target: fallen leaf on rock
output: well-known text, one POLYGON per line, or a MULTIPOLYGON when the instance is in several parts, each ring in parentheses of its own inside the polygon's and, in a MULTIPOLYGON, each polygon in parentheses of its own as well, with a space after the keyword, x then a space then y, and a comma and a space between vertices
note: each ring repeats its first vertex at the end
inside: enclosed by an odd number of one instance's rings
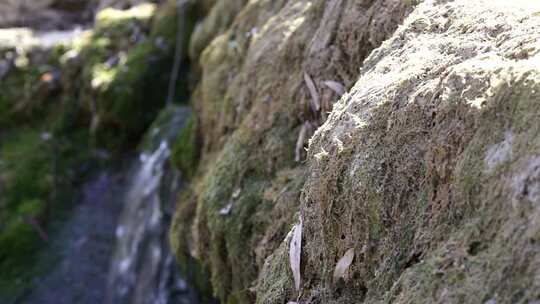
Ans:
POLYGON ((296 162, 300 162, 302 157, 302 150, 304 146, 304 143, 306 138, 309 125, 309 122, 305 122, 302 126, 299 133, 296 144, 295 151, 295 160, 296 162))
POLYGON ((302 220, 300 217, 300 224, 295 225, 294 229, 293 236, 290 242, 290 252, 289 252, 291 271, 292 269, 294 279, 296 291, 300 289, 301 275, 300 269, 301 261, 301 252, 302 230, 302 220))
POLYGON ((230 203, 226 205, 226 206, 219 210, 219 214, 222 215, 229 215, 231 212, 232 208, 232 204, 230 203))
POLYGON ((351 264, 354 258, 355 253, 354 252, 354 248, 350 248, 352 249, 347 250, 343 257, 337 262, 334 272, 333 276, 334 282, 337 282, 340 278, 346 280, 348 277, 348 271, 351 264))
POLYGON ((317 113, 320 109, 320 97, 315 85, 312 79, 309 74, 305 73, 304 74, 304 79, 309 90, 311 97, 311 102, 312 110, 317 113))
POLYGON ((342 95, 346 93, 346 88, 341 83, 334 81, 328 80, 323 82, 325 85, 341 97, 342 95))

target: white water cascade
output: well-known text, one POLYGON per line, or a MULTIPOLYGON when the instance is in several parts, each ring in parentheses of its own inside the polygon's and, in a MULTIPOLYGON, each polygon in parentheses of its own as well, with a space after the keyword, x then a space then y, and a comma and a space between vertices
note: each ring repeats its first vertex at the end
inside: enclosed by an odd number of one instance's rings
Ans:
POLYGON ((182 108, 178 108, 159 126, 151 130, 150 142, 158 143, 152 152, 142 152, 137 163, 132 171, 130 184, 125 196, 125 206, 120 217, 116 231, 116 245, 111 264, 108 286, 107 303, 114 304, 126 303, 137 304, 196 303, 195 298, 188 288, 184 280, 178 276, 178 272, 175 266, 173 256, 169 249, 167 239, 168 226, 170 222, 169 206, 173 204, 181 185, 180 174, 170 167, 168 162, 170 154, 169 143, 185 125, 186 113, 182 108))

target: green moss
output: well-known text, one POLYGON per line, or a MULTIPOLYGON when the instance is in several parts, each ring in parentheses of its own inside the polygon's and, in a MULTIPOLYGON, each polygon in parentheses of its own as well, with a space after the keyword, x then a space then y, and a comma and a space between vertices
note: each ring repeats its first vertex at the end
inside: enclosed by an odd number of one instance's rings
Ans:
MULTIPOLYGON (((160 16, 150 27, 150 18, 124 12, 114 11, 114 21, 107 21, 110 14, 103 14, 95 32, 89 43, 88 49, 91 64, 85 68, 85 85, 90 91, 94 91, 94 100, 90 99, 87 103, 96 102, 100 124, 95 132, 97 144, 114 151, 118 151, 135 145, 163 106, 167 97, 167 91, 174 53, 174 37, 168 44, 165 48, 158 42, 159 38, 172 38, 176 32, 175 11, 164 13, 160 10, 160 16), (142 28, 143 33, 148 35, 145 40, 131 46, 128 38, 138 32, 135 28, 142 28), (118 56, 118 65, 111 67, 104 64, 112 56, 118 56), (121 13, 129 16, 120 17, 121 13)), ((178 100, 188 100, 187 79, 182 74, 178 83, 177 96, 178 100)), ((183 66, 183 70, 187 70, 188 66, 183 66)))
POLYGON ((154 81, 162 78, 160 66, 164 64, 157 55, 154 47, 149 43, 143 43, 128 53, 125 66, 107 70, 98 68, 94 74, 97 78, 92 80, 102 80, 102 90, 96 98, 98 109, 102 124, 97 132, 98 142, 115 151, 124 144, 134 145, 145 130, 156 116, 159 109, 163 106, 165 98, 163 81, 155 84, 161 91, 154 87, 154 81))
POLYGON ((288 257, 289 251, 289 244, 291 239, 291 235, 288 235, 281 245, 266 261, 260 273, 257 288, 257 304, 286 303, 293 300, 295 295, 293 289, 294 283, 288 257))
POLYGON ((199 150, 198 146, 197 141, 196 131, 194 125, 194 120, 190 119, 187 126, 183 129, 175 143, 173 147, 172 152, 171 159, 173 163, 185 176, 189 177, 193 177, 198 166, 199 150))
POLYGON ((26 286, 20 284, 25 280, 29 280, 33 271, 32 258, 35 258, 35 253, 39 248, 41 241, 31 226, 20 218, 18 218, 7 223, 0 235, 0 244, 3 248, 0 251, 0 270, 3 274, 0 278, 0 291, 4 295, 9 295, 17 293, 26 286))
MULTIPOLYGON (((165 102, 168 82, 174 53, 173 44, 166 48, 159 46, 157 38, 163 36, 174 41, 176 31, 175 12, 161 10, 166 18, 153 22, 156 5, 144 5, 127 11, 106 10, 98 16, 95 30, 86 32, 72 44, 58 46, 43 55, 48 58, 39 64, 21 65, 0 82, 0 181, 2 193, 0 200, 0 292, 16 292, 27 286, 37 270, 36 257, 43 248, 43 242, 28 220, 35 217, 46 231, 63 210, 70 209, 63 203, 71 200, 74 194, 72 183, 80 177, 77 171, 83 164, 91 160, 92 144, 106 147, 113 151, 121 151, 136 145, 165 102), (59 94, 43 95, 40 78, 54 68, 62 71, 61 87, 59 94), (92 130, 93 114, 99 117, 97 129, 92 130), (111 64, 113 57, 118 58, 118 64, 111 64), (56 207, 50 212, 47 207, 52 204, 56 207)), ((181 136, 191 145, 185 159, 192 158, 196 167, 195 146, 190 144, 195 139, 191 127, 181 136)), ((188 100, 187 80, 180 78, 178 86, 178 100, 188 100)))
POLYGON ((203 303, 209 302, 213 295, 212 287, 210 281, 210 274, 207 268, 199 261, 192 257, 189 249, 193 244, 191 238, 192 235, 190 231, 191 225, 194 221, 196 205, 196 200, 192 189, 186 189, 180 197, 170 231, 169 237, 171 246, 175 254, 182 273, 196 289, 201 297, 203 303))
MULTIPOLYGON (((273 220, 281 223, 281 219, 270 218, 270 211, 273 207, 271 202, 265 201, 264 196, 265 190, 270 187, 272 176, 268 176, 266 162, 262 160, 260 153, 266 150, 262 146, 260 150, 245 149, 257 145, 258 140, 249 129, 240 129, 232 136, 214 162, 202 181, 198 201, 199 214, 194 226, 204 225, 208 231, 208 236, 199 230, 201 237, 208 241, 199 241, 204 247, 198 249, 205 254, 204 264, 210 269, 212 285, 216 296, 224 303, 251 303, 255 301, 254 294, 249 290, 257 276, 258 270, 261 266, 256 263, 256 250, 258 240, 266 231, 269 225, 274 225, 273 220)), ((278 134, 273 134, 258 142, 270 145, 274 144, 271 140, 278 134)), ((279 224, 273 227, 279 228, 279 224)))
MULTIPOLYGON (((156 14, 150 34, 154 38, 163 38, 169 47, 174 47, 176 43, 178 24, 178 20, 176 4, 177 1, 169 0, 166 4, 161 7, 156 14)), ((184 7, 185 9, 183 14, 182 31, 181 36, 183 40, 182 47, 182 54, 184 58, 187 58, 187 53, 191 36, 197 21, 201 16, 199 4, 198 2, 196 3, 189 3, 184 7)))
POLYGON ((43 96, 35 96, 37 85, 41 73, 37 67, 17 69, 13 71, 4 79, 0 83, 0 110, 0 127, 9 128, 18 125, 22 122, 26 125, 33 123, 32 118, 42 115, 45 103, 42 99, 43 96))
POLYGON ((2 197, 0 197, 0 274, 0 293, 17 293, 23 289, 31 283, 31 279, 40 268, 37 257, 44 245, 38 230, 33 226, 36 222, 44 231, 49 232, 49 224, 65 212, 68 208, 67 202, 71 201, 75 193, 72 184, 74 179, 78 178, 74 173, 74 169, 88 161, 90 153, 83 144, 83 136, 74 131, 64 134, 62 138, 58 138, 51 134, 47 135, 52 137, 46 140, 44 134, 32 128, 22 128, 16 132, 12 132, 3 137, 0 152, 0 177, 2 181, 2 197))
POLYGON ((51 185, 49 179, 51 171, 51 162, 48 153, 35 153, 38 151, 46 151, 50 149, 44 141, 40 138, 40 134, 31 130, 29 131, 23 131, 13 135, 10 139, 5 142, 1 149, 2 153, 2 160, 5 164, 3 170, 7 176, 6 189, 4 196, 8 206, 12 206, 29 199, 40 198, 46 196, 51 185))
POLYGON ((38 133, 31 131, 22 131, 11 137, 3 143, 0 154, 2 165, 0 171, 4 177, 3 195, 0 202, 0 270, 2 274, 0 282, 0 290, 11 286, 15 279, 22 275, 21 271, 29 266, 29 262, 34 255, 41 242, 38 235, 30 224, 29 220, 38 218, 42 216, 52 188, 51 161, 48 147, 40 138, 38 133))

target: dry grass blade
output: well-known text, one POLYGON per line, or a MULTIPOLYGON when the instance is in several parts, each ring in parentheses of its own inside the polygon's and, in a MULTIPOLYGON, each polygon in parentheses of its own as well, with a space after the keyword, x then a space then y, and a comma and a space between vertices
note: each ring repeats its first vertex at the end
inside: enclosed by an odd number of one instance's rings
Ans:
POLYGON ((346 280, 348 279, 348 271, 351 264, 354 258, 355 253, 354 252, 354 248, 350 248, 352 249, 347 250, 343 257, 340 259, 336 265, 333 276, 334 282, 337 282, 340 278, 346 280))
POLYGON ((304 79, 307 86, 309 90, 311 97, 311 105, 314 112, 318 112, 320 109, 320 96, 312 79, 307 73, 304 73, 304 79))
POLYGON ((338 95, 341 97, 342 95, 346 93, 346 89, 345 86, 340 83, 335 81, 328 80, 323 82, 324 84, 338 95))
POLYGON ((300 268, 301 264, 301 251, 302 231, 303 227, 302 226, 302 219, 300 219, 300 223, 296 225, 295 224, 293 236, 290 242, 290 250, 289 252, 291 271, 292 269, 295 285, 296 290, 300 290, 301 276, 300 268))

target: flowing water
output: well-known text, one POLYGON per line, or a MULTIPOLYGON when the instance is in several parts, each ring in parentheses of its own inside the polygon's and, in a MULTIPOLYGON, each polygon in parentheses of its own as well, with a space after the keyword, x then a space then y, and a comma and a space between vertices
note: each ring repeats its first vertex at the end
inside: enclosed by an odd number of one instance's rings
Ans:
POLYGON ((174 262, 174 258, 168 246, 167 232, 170 221, 169 207, 174 205, 177 194, 181 186, 180 174, 169 166, 170 143, 185 125, 187 117, 187 112, 184 108, 170 107, 156 125, 151 128, 149 136, 146 140, 149 146, 148 150, 141 153, 125 197, 125 206, 118 223, 115 233, 117 238, 115 251, 111 264, 107 303, 114 304, 126 303, 137 304, 195 303, 195 298, 188 288, 186 282, 179 276, 174 262))
POLYGON ((112 173, 106 170, 89 181, 83 188, 83 199, 54 241, 51 249, 60 255, 60 262, 48 274, 35 280, 35 289, 13 303, 40 304, 166 304, 198 303, 196 296, 180 275, 169 247, 167 235, 172 212, 177 195, 182 186, 181 173, 169 166, 170 146, 189 119, 190 112, 186 107, 168 106, 160 115, 144 139, 140 154, 127 169, 112 173))
MULTIPOLYGON (((23 296, 6 303, 51 304, 167 304, 198 303, 196 296, 180 275, 168 244, 168 229, 177 195, 182 186, 181 174, 169 165, 170 145, 186 125, 191 113, 188 108, 168 104, 146 135, 138 158, 126 169, 116 172, 105 170, 88 181, 82 188, 83 199, 75 206, 72 214, 59 233, 54 235, 49 249, 59 260, 48 273, 33 280, 34 287, 23 296)), ((69 42, 81 35, 82 29, 74 28, 69 30, 40 32, 29 29, 0 29, 0 45, 36 45, 47 50, 59 44, 69 42)), ((179 35, 178 50, 182 49, 183 38, 179 35)), ((179 6, 179 14, 184 14, 185 6, 179 6)), ((174 72, 175 81, 180 69, 178 65, 174 72)), ((172 100, 174 96, 173 90, 168 99, 172 100)))

